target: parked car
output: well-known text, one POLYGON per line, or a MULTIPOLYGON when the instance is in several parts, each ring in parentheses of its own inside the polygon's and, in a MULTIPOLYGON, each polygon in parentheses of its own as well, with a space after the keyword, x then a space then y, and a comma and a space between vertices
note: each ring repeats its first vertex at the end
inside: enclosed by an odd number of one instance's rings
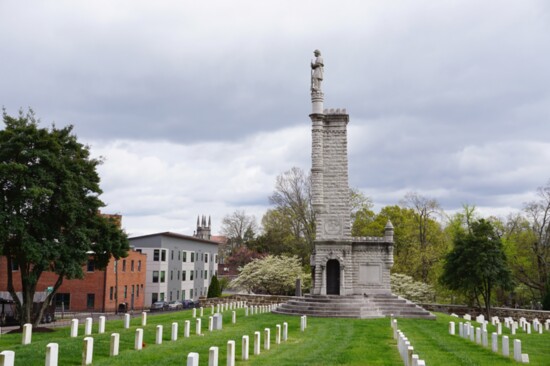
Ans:
POLYGON ((183 305, 182 302, 178 301, 172 301, 168 303, 168 305, 170 310, 178 310, 183 309, 183 305))
POLYGON ((167 302, 163 301, 158 301, 154 303, 153 303, 150 309, 152 311, 164 311, 168 309, 169 309, 169 305, 167 302))
POLYGON ((183 303, 183 308, 187 309, 194 308, 195 306, 195 304, 193 300, 184 300, 183 303))

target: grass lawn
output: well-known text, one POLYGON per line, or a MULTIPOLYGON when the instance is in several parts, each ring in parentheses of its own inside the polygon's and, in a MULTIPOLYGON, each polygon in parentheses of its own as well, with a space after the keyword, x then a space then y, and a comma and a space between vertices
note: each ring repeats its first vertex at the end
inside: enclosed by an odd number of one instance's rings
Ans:
MULTIPOLYGON (((308 327, 304 333, 300 332, 300 318, 271 314, 261 314, 245 317, 242 309, 237 310, 237 324, 231 324, 231 311, 224 312, 223 331, 208 332, 208 317, 211 309, 205 309, 201 336, 195 335, 195 323, 190 311, 154 315, 150 314, 144 330, 145 349, 138 351, 133 350, 135 330, 140 327, 140 318, 132 319, 131 329, 123 329, 122 321, 107 321, 105 335, 94 334, 94 365, 184 365, 188 352, 199 352, 201 365, 208 365, 208 351, 211 346, 219 347, 219 366, 226 365, 227 340, 236 341, 236 359, 238 365, 401 365, 389 318, 371 320, 308 318, 308 327), (275 345, 275 324, 288 323, 288 342, 275 345), (120 354, 116 357, 109 357, 110 333, 120 332, 120 354), (249 361, 241 361, 241 341, 243 334, 250 337, 249 361), (253 336, 255 331, 260 331, 262 339, 261 355, 253 356, 253 336), (271 349, 267 351, 263 349, 264 328, 271 328, 271 349), (164 325, 163 344, 155 344, 156 325, 164 325), (170 341, 171 325, 175 321, 179 323, 178 341, 170 341), (191 320, 191 338, 183 338, 184 320, 191 320)), ((398 319, 398 326, 410 340, 415 350, 428 365, 505 365, 515 363, 512 359, 503 357, 467 340, 448 334, 448 321, 458 319, 437 313, 438 320, 434 321, 409 319, 398 319)), ((59 365, 81 365, 83 325, 80 325, 78 338, 69 338, 70 328, 61 328, 49 333, 34 333, 32 345, 20 346, 21 334, 7 334, 0 336, 0 350, 15 350, 15 365, 44 365, 46 345, 51 342, 59 343, 59 365)), ((514 338, 522 339, 523 353, 529 353, 531 365, 550 365, 550 333, 528 335, 521 332, 516 336, 510 337, 510 345, 514 338)), ((92 330, 97 334, 97 323, 92 330)))

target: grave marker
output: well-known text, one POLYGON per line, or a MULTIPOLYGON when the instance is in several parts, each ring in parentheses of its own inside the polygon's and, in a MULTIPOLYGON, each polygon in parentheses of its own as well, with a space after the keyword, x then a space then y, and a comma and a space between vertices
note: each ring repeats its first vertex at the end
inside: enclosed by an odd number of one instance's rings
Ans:
POLYGON ((256 331, 254 334, 254 355, 259 355, 261 351, 260 342, 261 344, 261 336, 259 331, 256 331))
POLYGON ((130 327, 130 314, 125 314, 124 317, 124 327, 125 329, 129 329, 130 327))
POLYGON ((521 340, 517 339, 514 339, 513 344, 514 360, 518 362, 522 362, 521 345, 521 340))
POLYGON ((196 321, 196 335, 201 335, 201 325, 202 321, 201 318, 197 318, 196 321))
POLYGON ((78 328, 79 320, 77 319, 73 319, 71 320, 70 337, 73 338, 78 337, 78 328))
POLYGON ((57 366, 58 364, 58 351, 59 347, 57 343, 48 343, 46 347, 45 366, 57 366))
POLYGON ((91 335, 92 333, 92 328, 93 320, 91 317, 87 317, 85 320, 85 328, 84 335, 91 335))
POLYGON ((509 357, 509 340, 508 336, 503 336, 502 339, 502 352, 503 356, 509 357))
POLYGON ((264 331, 264 348, 265 350, 269 350, 270 348, 270 330, 269 328, 265 328, 264 331))
POLYGON ((156 335, 155 344, 162 344, 163 334, 163 326, 161 325, 157 325, 156 330, 156 335))
POLYGON ((178 324, 177 322, 173 322, 171 328, 171 341, 176 341, 178 337, 178 324))
POLYGON ((93 345, 94 341, 92 337, 85 337, 83 341, 82 363, 82 365, 91 365, 93 360, 93 345))
POLYGON ((235 366, 235 341, 231 340, 230 339, 227 343, 227 366, 235 366))
POLYGON ((22 340, 22 344, 25 345, 31 344, 32 338, 32 324, 28 323, 23 325, 22 340))
POLYGON ((147 312, 142 312, 142 319, 141 324, 144 328, 147 324, 147 312))
POLYGON ((118 356, 119 352, 119 349, 120 337, 119 333, 113 333, 111 334, 110 345, 110 356, 118 356))
POLYGON ((184 336, 185 338, 189 338, 190 336, 190 321, 188 320, 187 319, 184 323, 184 336))
POLYGON ((199 354, 194 352, 192 352, 188 354, 186 366, 199 366, 199 354))
POLYGON ((100 316, 99 319, 98 329, 98 333, 101 334, 105 333, 105 320, 106 320, 105 316, 100 316))
POLYGON ((142 350, 143 344, 143 329, 139 328, 137 330, 136 328, 134 349, 138 351, 142 350))
POLYGON ((288 335, 288 324, 289 323, 285 322, 283 324, 283 335, 282 333, 283 342, 287 341, 288 335))
POLYGON ((208 366, 218 366, 218 354, 219 352, 218 347, 213 346, 209 348, 209 361, 208 366))
POLYGON ((249 339, 248 335, 244 335, 242 338, 242 360, 248 360, 249 356, 249 339))

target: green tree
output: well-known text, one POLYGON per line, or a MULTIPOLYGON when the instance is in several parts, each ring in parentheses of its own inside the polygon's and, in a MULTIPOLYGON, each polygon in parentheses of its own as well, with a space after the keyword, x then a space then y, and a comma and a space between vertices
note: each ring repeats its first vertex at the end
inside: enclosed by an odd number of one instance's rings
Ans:
POLYGON ((269 255, 261 259, 256 259, 246 265, 240 269, 239 276, 231 282, 230 286, 234 288, 240 288, 245 289, 250 292, 259 293, 283 295, 290 295, 294 293, 296 279, 301 278, 303 290, 310 287, 310 276, 303 271, 300 260, 297 256, 290 257, 269 255))
POLYGON ((487 317, 491 317, 491 295, 496 288, 511 289, 512 285, 511 274, 501 240, 496 234, 492 224, 483 218, 470 223, 469 231, 463 232, 458 232, 454 240, 454 248, 446 255, 441 282, 451 290, 472 293, 477 302, 479 307, 484 310, 487 317), (479 302, 481 297, 483 305, 479 302))
POLYGON ((217 278, 218 277, 214 275, 211 280, 210 285, 208 289, 207 298, 216 298, 221 296, 221 292, 219 282, 217 278))
POLYGON ((129 248, 126 234, 119 229, 114 221, 99 214, 99 209, 104 205, 100 198, 99 176, 95 170, 101 161, 90 157, 89 148, 79 143, 72 133, 72 126, 59 129, 53 126, 49 129, 39 127, 33 111, 21 112, 16 119, 3 112, 4 129, 0 133, 0 251, 7 259, 7 275, 8 289, 14 301, 22 324, 29 323, 38 324, 46 308, 51 302, 64 279, 83 278, 83 265, 92 255, 98 269, 105 268, 112 254, 116 259, 126 256, 129 248), (53 288, 37 311, 33 311, 33 301, 37 285, 44 271, 50 271, 58 275, 53 288), (14 267, 18 267, 23 294, 19 297, 14 286, 14 267))

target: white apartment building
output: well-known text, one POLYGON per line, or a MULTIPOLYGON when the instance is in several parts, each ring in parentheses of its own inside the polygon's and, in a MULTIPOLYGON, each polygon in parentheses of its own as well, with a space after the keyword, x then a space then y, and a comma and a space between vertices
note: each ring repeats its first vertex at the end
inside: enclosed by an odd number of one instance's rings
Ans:
POLYGON ((217 275, 218 251, 218 243, 204 238, 184 235, 170 232, 164 232, 130 238, 130 245, 142 253, 147 254, 145 300, 146 307, 157 301, 185 300, 189 299, 196 300, 201 296, 206 296, 212 276, 217 275))

